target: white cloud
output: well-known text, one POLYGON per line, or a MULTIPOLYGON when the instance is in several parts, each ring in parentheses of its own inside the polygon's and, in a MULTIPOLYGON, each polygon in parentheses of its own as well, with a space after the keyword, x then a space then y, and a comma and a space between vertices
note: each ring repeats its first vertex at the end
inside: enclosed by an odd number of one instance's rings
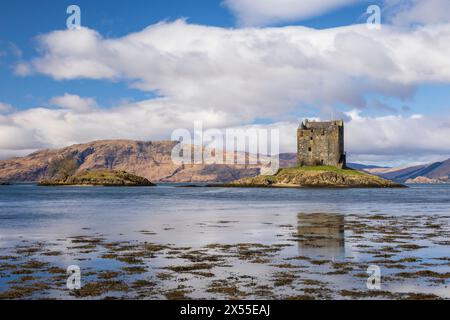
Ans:
POLYGON ((14 110, 14 107, 11 105, 7 103, 1 102, 0 103, 0 114, 3 113, 5 113, 10 112, 14 110))
POLYGON ((450 135, 450 119, 444 117, 438 118, 415 115, 408 117, 397 116, 369 117, 360 116, 356 110, 348 114, 352 119, 347 123, 346 136, 348 148, 351 153, 357 155, 373 155, 384 156, 389 159, 392 156, 400 156, 407 157, 440 155, 445 154, 450 158, 450 141, 448 138, 450 135))
MULTIPOLYGON (((345 124, 345 147, 350 162, 364 162, 368 164, 399 166, 414 163, 420 163, 444 160, 450 158, 450 118, 439 118, 417 115, 406 117, 397 115, 393 116, 368 117, 360 115, 360 111, 353 110, 347 113, 348 119, 345 124)), ((253 127, 275 128, 280 129, 280 148, 282 152, 296 152, 296 132, 299 122, 282 122, 272 124, 267 126, 263 125, 247 126, 243 128, 253 127)))
POLYGON ((97 104, 94 98, 83 98, 77 95, 75 95, 66 93, 62 96, 54 97, 48 102, 52 105, 66 109, 74 110, 80 112, 88 112, 92 111, 92 109, 97 107, 97 104))
POLYGON ((154 91, 178 104, 182 104, 188 109, 212 109, 218 112, 239 113, 241 122, 252 121, 255 116, 273 117, 291 111, 298 105, 316 105, 323 108, 340 102, 355 108, 365 108, 364 96, 368 93, 404 98, 411 97, 417 84, 450 81, 450 29, 448 25, 425 27, 412 32, 386 28, 381 31, 368 30, 365 25, 320 30, 298 27, 255 29, 226 29, 187 24, 180 20, 170 23, 161 23, 121 38, 105 39, 91 29, 56 31, 39 37, 42 55, 27 64, 28 69, 48 75, 58 80, 85 78, 128 82, 133 87, 146 91, 154 91))
POLYGON ((13 150, 9 149, 5 150, 4 149, 0 149, 0 160, 5 160, 10 159, 16 157, 21 157, 26 156, 37 150, 34 148, 26 150, 28 149, 13 150))
MULTIPOLYGON (((364 24, 323 30, 298 27, 251 29, 228 29, 188 24, 182 20, 150 26, 141 31, 118 38, 105 39, 95 31, 90 29, 55 31, 39 37, 41 56, 24 64, 26 71, 46 74, 58 80, 86 78, 125 82, 144 91, 155 91, 164 98, 122 105, 108 110, 93 107, 95 101, 68 94, 50 101, 66 109, 35 108, 0 117, 0 152, 6 154, 15 148, 20 150, 44 147, 56 147, 98 139, 128 138, 146 140, 167 139, 175 128, 191 128, 195 120, 202 120, 207 128, 241 127, 257 119, 283 119, 283 150, 295 151, 295 130, 298 124, 290 112, 297 112, 304 106, 316 106, 329 114, 331 106, 340 103, 359 110, 366 108, 365 96, 369 94, 406 99, 411 98, 417 85, 437 82, 450 83, 450 25, 430 25, 410 30, 385 27, 381 30, 368 30, 364 24), (17 137, 17 146, 11 143, 17 137)), ((450 152, 448 137, 450 133, 444 119, 392 116, 384 118, 367 118, 354 112, 349 117, 347 140, 349 153, 369 158, 376 156, 385 157, 403 153, 409 156, 450 152)))
POLYGON ((305 19, 321 15, 333 10, 362 1, 360 0, 278 0, 224 0, 223 2, 236 16, 240 25, 249 26, 259 26, 268 25, 281 22, 286 22, 305 19))
POLYGON ((444 0, 385 0, 385 10, 388 16, 388 21, 394 25, 403 26, 425 25, 442 23, 446 23, 450 22, 450 0, 444 0))
MULTIPOLYGON (((374 4, 368 0, 324 0, 320 1, 316 0, 224 0, 223 4, 229 8, 236 17, 237 21, 240 26, 265 26, 280 23, 287 23, 306 19, 323 15, 338 9, 358 3, 367 3, 367 5, 374 4)), ((424 25, 450 22, 450 1, 446 0, 384 0, 382 8, 386 19, 383 16, 383 21, 399 26, 413 26, 418 24, 424 25)), ((366 12, 361 12, 362 17, 366 12)))
MULTIPOLYGON (((184 128, 192 131, 194 120, 204 119, 204 130, 211 128, 223 128, 227 123, 229 127, 246 129, 253 128, 280 129, 280 152, 296 152, 296 131, 301 120, 278 122, 267 125, 231 125, 238 122, 226 114, 218 114, 213 111, 204 110, 200 115, 195 111, 185 111, 182 105, 175 105, 164 99, 144 101, 123 106, 110 110, 96 109, 89 113, 81 113, 75 110, 36 108, 18 112, 5 116, 0 116, 0 158, 15 155, 21 155, 33 149, 62 147, 67 145, 101 139, 121 139, 154 140, 169 139, 174 128, 184 128)), ((377 164, 400 165, 416 162, 423 162, 441 160, 450 157, 450 118, 436 118, 416 115, 408 117, 400 116, 367 117, 361 115, 359 111, 354 110, 347 113, 345 138, 349 161, 354 161, 377 164)))
POLYGON ((120 139, 155 140, 170 139, 171 132, 176 128, 182 128, 191 129, 195 120, 199 118, 206 120, 205 128, 221 126, 225 123, 237 121, 229 121, 229 115, 219 113, 209 110, 185 110, 183 106, 171 103, 164 99, 143 101, 121 106, 111 109, 93 109, 89 112, 71 109, 34 108, 20 111, 0 117, 0 158, 13 154, 14 149, 18 155, 21 150, 64 147, 68 145, 102 139, 120 139))
POLYGON ((22 76, 26 76, 30 75, 32 71, 30 66, 28 64, 24 63, 19 63, 15 66, 14 71, 14 73, 17 75, 22 76))

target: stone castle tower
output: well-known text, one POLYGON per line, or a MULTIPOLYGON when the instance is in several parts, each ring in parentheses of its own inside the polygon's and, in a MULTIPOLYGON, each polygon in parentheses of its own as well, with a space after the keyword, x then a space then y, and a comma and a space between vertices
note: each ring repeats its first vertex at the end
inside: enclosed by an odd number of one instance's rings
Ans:
POLYGON ((316 122, 307 120, 301 124, 298 130, 297 134, 298 154, 297 152, 298 161, 298 165, 303 166, 316 166, 318 165, 333 166, 340 168, 345 168, 346 164, 346 155, 344 151, 344 122, 341 120, 325 122, 316 122))

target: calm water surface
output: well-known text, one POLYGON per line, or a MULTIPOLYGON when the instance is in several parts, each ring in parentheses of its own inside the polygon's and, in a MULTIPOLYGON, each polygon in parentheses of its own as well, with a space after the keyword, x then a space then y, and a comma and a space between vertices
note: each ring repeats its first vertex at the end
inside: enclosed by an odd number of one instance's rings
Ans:
MULTIPOLYGON (((127 293, 126 298, 171 298, 168 287, 174 290, 180 286, 180 278, 158 280, 158 272, 174 265, 188 265, 198 261, 179 255, 183 252, 203 249, 202 254, 228 255, 225 264, 208 268, 209 276, 187 272, 181 290, 186 296, 194 298, 226 298, 237 296, 244 298, 285 298, 295 296, 319 298, 365 298, 350 295, 342 290, 366 290, 365 267, 377 260, 382 266, 383 274, 393 278, 383 289, 396 293, 411 292, 436 295, 443 298, 450 298, 446 274, 450 275, 449 240, 450 222, 450 185, 419 185, 406 189, 260 189, 182 188, 172 185, 144 188, 46 187, 24 184, 0 187, 0 262, 4 263, 0 271, 0 292, 9 290, 24 275, 7 267, 14 264, 19 267, 27 261, 42 261, 63 268, 75 263, 92 274, 90 281, 98 281, 94 273, 123 269, 124 263, 100 256, 111 249, 111 243, 154 243, 174 246, 160 255, 142 258, 147 270, 138 275, 158 282, 159 289, 150 295, 127 293), (263 246, 279 245, 281 249, 275 253, 265 248, 266 260, 242 257, 242 244, 255 244, 263 246), (109 244, 100 248, 73 249, 76 237, 96 237, 109 244), (228 279, 237 276, 236 285, 238 291, 231 293, 215 289, 221 280, 228 279), (37 244, 47 248, 23 256, 19 248, 37 244), (250 292, 244 292, 243 287, 248 287, 247 276, 254 282, 267 283, 266 289, 257 287, 250 292), (405 275, 404 279, 397 275, 422 271, 435 271, 435 277, 405 275), (282 272, 297 270, 298 278, 285 280, 282 272), (296 256, 308 257, 308 262, 291 259, 296 256), (41 255, 46 251, 60 251, 54 255, 41 255), (408 232, 402 238, 396 230, 408 232), (237 245, 236 250, 223 245, 237 245), (347 262, 348 266, 336 265, 347 262)), ((31 297, 73 297, 65 290, 52 287, 32 294, 31 297)), ((138 279, 137 273, 118 276, 127 284, 138 279)), ((44 269, 37 268, 38 279, 49 279, 44 269)), ((122 294, 110 292, 100 297, 122 294)))

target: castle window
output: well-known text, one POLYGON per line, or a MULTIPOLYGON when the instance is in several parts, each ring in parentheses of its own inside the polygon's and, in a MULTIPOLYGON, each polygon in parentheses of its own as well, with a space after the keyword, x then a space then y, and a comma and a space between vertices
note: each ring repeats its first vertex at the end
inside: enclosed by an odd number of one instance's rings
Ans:
POLYGON ((310 137, 310 140, 313 140, 313 137, 310 137))
POLYGON ((308 150, 310 153, 312 151, 311 147, 309 147, 308 150))

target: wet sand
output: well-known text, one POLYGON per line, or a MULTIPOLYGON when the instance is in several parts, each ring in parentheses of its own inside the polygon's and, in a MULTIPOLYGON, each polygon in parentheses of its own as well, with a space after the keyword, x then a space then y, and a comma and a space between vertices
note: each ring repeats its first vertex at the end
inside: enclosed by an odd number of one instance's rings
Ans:
POLYGON ((298 299, 450 299, 450 215, 410 215, 394 216, 374 213, 370 214, 302 213, 283 216, 275 212, 258 219, 247 220, 238 214, 217 217, 205 216, 184 217, 184 220, 155 222, 140 230, 105 233, 90 227, 83 227, 76 233, 60 237, 43 236, 32 238, 20 235, 4 237, 0 251, 0 299, 298 299), (69 290, 66 285, 68 266, 76 264, 81 268, 81 290, 69 290), (381 290, 367 289, 367 267, 377 265, 381 271, 381 290))

